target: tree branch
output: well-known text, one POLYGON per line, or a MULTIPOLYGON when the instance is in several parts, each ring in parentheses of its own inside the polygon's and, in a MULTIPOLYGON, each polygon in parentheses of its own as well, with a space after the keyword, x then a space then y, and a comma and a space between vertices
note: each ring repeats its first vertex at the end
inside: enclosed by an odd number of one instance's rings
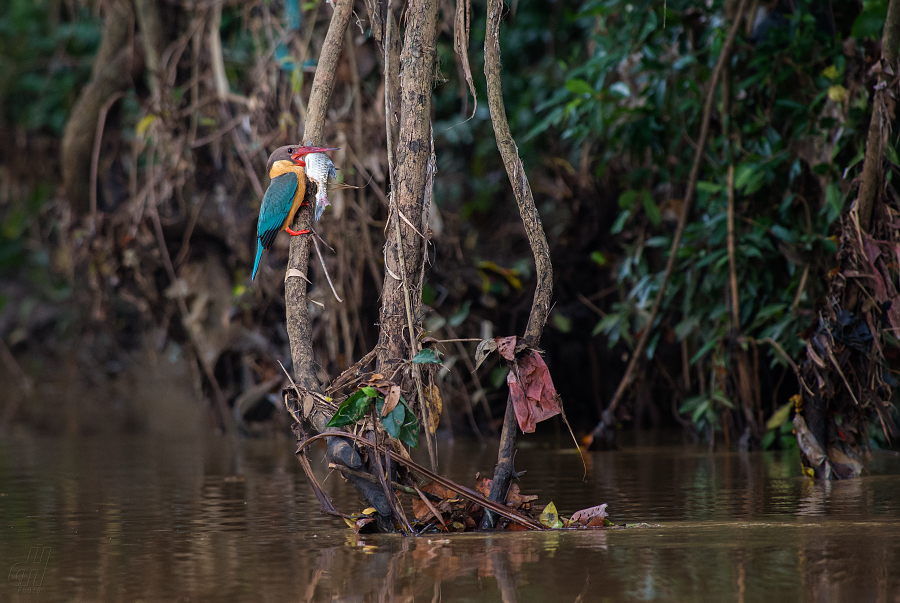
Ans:
MULTIPOLYGON (((337 64, 341 53, 344 36, 352 10, 352 0, 336 0, 331 22, 321 51, 312 86, 303 138, 305 143, 318 144, 322 141, 327 107, 334 85, 337 64)), ((318 392, 322 390, 316 375, 307 299, 307 281, 299 276, 288 276, 285 280, 285 298, 287 317, 287 328, 290 344, 295 380, 302 388, 318 392)), ((310 236, 291 237, 288 265, 288 274, 307 274, 310 249, 310 236)), ((293 228, 300 230, 303 224, 309 224, 311 216, 311 205, 308 201, 301 208, 294 220, 293 228)), ((313 426, 322 432, 328 419, 319 417, 313 426)), ((312 193, 311 187, 307 187, 307 195, 312 193)))
MULTIPOLYGON (((484 71, 487 83, 487 97, 498 148, 511 183, 535 261, 537 283, 524 339, 534 346, 538 344, 549 312, 553 280, 549 248, 535 204, 530 186, 514 140, 510 131, 503 101, 499 39, 500 22, 503 5, 502 0, 488 0, 484 53, 485 59, 484 71)), ((517 425, 512 400, 508 399, 501 436, 501 442, 490 495, 490 499, 497 502, 505 501, 510 482, 515 475, 514 464, 515 438, 517 425)), ((494 528, 497 516, 487 510, 481 524, 481 529, 494 528)))
POLYGON ((888 9, 882 38, 882 61, 873 98, 873 110, 867 136, 866 150, 856 210, 859 215, 860 228, 865 232, 870 232, 873 209, 884 186, 883 172, 884 150, 893 116, 893 102, 887 83, 896 79, 898 72, 898 44, 900 44, 900 0, 891 0, 888 9))

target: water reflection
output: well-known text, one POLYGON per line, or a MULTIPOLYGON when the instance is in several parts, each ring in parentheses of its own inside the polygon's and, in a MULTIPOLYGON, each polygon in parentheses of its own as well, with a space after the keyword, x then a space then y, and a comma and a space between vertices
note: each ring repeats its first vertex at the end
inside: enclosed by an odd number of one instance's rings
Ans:
MULTIPOLYGON (((354 536, 340 523, 322 516, 294 457, 290 440, 231 442, 223 439, 162 441, 148 438, 61 440, 17 435, 0 442, 0 570, 27 562, 32 547, 51 548, 39 600, 162 600, 437 601, 681 601, 900 601, 900 458, 885 456, 876 461, 874 474, 848 483, 812 483, 799 475, 795 458, 769 454, 712 454, 679 448, 639 448, 590 456, 586 472, 575 454, 537 445, 521 450, 516 463, 527 470, 521 489, 555 502, 563 513, 609 501, 612 521, 645 526, 589 532, 471 534, 443 537, 354 536)), ((460 445, 441 451, 446 473, 458 481, 472 483, 475 471, 488 472, 495 450, 460 445)), ((355 494, 319 461, 313 468, 340 509, 359 509, 355 494)), ((0 600, 36 600, 18 584, 29 574, 18 572, 0 586, 0 600)))

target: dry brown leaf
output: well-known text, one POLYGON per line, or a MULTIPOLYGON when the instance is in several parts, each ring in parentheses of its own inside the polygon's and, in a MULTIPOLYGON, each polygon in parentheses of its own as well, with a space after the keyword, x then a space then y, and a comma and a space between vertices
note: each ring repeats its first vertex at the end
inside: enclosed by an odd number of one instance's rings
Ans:
MULTIPOLYGON (((437 507, 443 511, 449 510, 449 507, 443 508, 441 506, 448 502, 458 498, 458 494, 454 491, 444 487, 434 482, 430 482, 419 489, 423 492, 435 495, 443 498, 442 502, 438 503, 437 507)), ((419 521, 424 521, 433 514, 431 507, 420 499, 412 501, 414 517, 419 521)))
POLYGON ((424 395, 430 411, 431 423, 428 427, 429 433, 434 434, 439 426, 442 409, 442 400, 440 391, 436 384, 432 383, 424 389, 424 395))
POLYGON ((399 385, 391 385, 389 392, 385 397, 385 402, 382 408, 381 416, 386 417, 389 413, 393 411, 399 402, 401 392, 399 385))
POLYGON ((521 491, 519 485, 514 482, 510 487, 507 495, 506 504, 514 509, 518 509, 538 499, 538 495, 521 495, 521 491))
POLYGON ((489 354, 497 350, 497 339, 485 339, 479 343, 476 349, 476 357, 475 355, 476 362, 475 369, 477 370, 489 354))
POLYGON ((492 479, 487 478, 476 475, 476 490, 484 496, 489 497, 492 484, 492 479))
POLYGON ((414 488, 420 497, 419 501, 423 503, 429 510, 430 514, 421 520, 423 521, 429 516, 433 516, 440 522, 442 526, 446 527, 446 523, 443 518, 442 512, 438 511, 429 500, 425 495, 419 488, 414 488))
POLYGON ((532 350, 526 355, 519 359, 517 370, 511 370, 507 378, 511 398, 519 427, 525 433, 534 432, 536 423, 540 422, 560 413, 559 400, 549 371, 542 357, 536 351, 532 350))
POLYGON ((606 510, 608 504, 604 503, 590 508, 580 510, 573 514, 569 521, 569 525, 578 525, 588 527, 604 527, 608 514, 606 510))
POLYGON ((497 349, 501 356, 509 362, 513 362, 515 360, 516 336, 507 336, 509 337, 498 338, 496 339, 497 343, 497 349))
POLYGON ((375 517, 361 517, 356 519, 353 525, 353 529, 355 533, 359 534, 365 526, 375 521, 375 517))

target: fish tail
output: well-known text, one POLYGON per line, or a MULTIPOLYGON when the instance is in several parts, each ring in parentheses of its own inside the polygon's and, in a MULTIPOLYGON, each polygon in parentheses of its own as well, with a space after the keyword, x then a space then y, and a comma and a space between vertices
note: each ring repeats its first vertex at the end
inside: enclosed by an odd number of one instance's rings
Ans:
POLYGON ((258 238, 257 245, 257 249, 255 261, 251 280, 255 280, 255 277, 257 273, 262 254, 264 249, 262 244, 258 238))

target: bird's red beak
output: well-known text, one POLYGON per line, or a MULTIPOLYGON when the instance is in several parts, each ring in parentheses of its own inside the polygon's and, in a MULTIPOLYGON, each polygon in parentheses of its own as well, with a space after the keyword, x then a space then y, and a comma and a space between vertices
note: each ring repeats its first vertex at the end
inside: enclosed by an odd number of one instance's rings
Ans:
POLYGON ((291 159, 303 166, 302 158, 306 155, 313 153, 323 153, 329 151, 339 150, 339 148, 333 148, 315 147, 306 146, 302 147, 298 147, 295 152, 291 155, 291 159))

